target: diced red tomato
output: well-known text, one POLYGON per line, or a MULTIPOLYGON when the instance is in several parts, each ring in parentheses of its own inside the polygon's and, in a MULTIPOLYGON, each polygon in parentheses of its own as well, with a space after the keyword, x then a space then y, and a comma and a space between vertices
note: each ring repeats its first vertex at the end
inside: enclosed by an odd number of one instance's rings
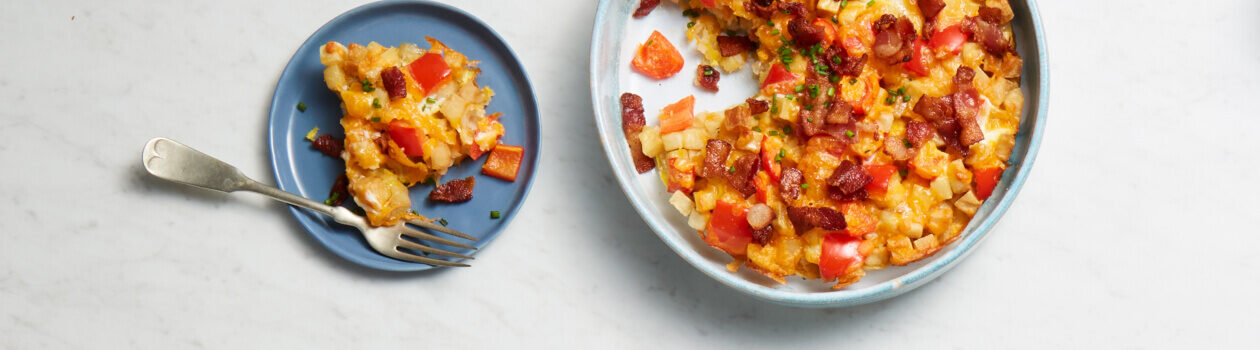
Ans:
POLYGON ((762 83, 761 88, 764 89, 768 86, 770 86, 785 82, 791 82, 800 79, 800 77, 786 69, 781 63, 774 63, 770 69, 765 80, 762 83))
POLYGON ((912 49, 912 58, 909 62, 905 62, 904 67, 908 70, 920 76, 929 76, 928 68, 930 64, 931 55, 927 48, 927 44, 921 39, 916 39, 913 44, 912 49))
POLYGON ((754 177, 754 183, 756 191, 756 197, 759 203, 766 203, 767 199, 770 195, 770 190, 772 186, 769 176, 765 171, 758 171, 754 177))
POLYGON ((872 192, 885 192, 892 174, 896 173, 898 170, 897 166, 888 164, 867 164, 863 166, 867 172, 873 177, 873 180, 865 186, 865 189, 872 192))
POLYGON ((713 8, 716 7, 715 0, 701 0, 702 5, 709 8, 713 8))
POLYGON ((939 50, 943 49, 948 52, 956 54, 960 52, 963 44, 968 40, 968 35, 962 31, 961 26, 956 24, 945 28, 932 35, 929 42, 931 47, 939 50))
POLYGON ((423 150, 421 146, 426 138, 424 134, 419 130, 400 120, 394 120, 389 123, 388 131, 391 140, 401 148, 406 156, 411 157, 418 157, 423 156, 423 150))
POLYGON ((427 95, 433 91, 450 77, 452 71, 441 55, 436 53, 430 52, 422 56, 408 65, 410 71, 414 80, 419 84, 424 94, 427 95))
POLYGON ((695 177, 693 164, 686 160, 681 158, 670 158, 668 161, 667 192, 683 191, 684 194, 689 194, 693 191, 695 177))
POLYGON ((658 31, 653 31, 649 38, 639 49, 632 61, 632 66, 648 76, 658 80, 667 78, 681 71, 684 64, 684 60, 680 52, 658 31))
POLYGON ((661 134, 679 131, 689 128, 693 123, 694 119, 693 110, 695 99, 693 95, 690 95, 664 108, 660 117, 660 132, 661 134))
POLYGON ((490 153, 482 169, 484 174, 504 180, 514 182, 517 176, 523 157, 523 148, 519 146, 513 146, 498 143, 490 153))
POLYGON ((761 151, 762 169, 766 171, 773 182, 778 182, 782 173, 782 166, 779 160, 783 147, 783 141, 776 137, 764 137, 762 142, 761 151))
POLYGON ((725 201, 718 201, 713 210, 706 230, 705 241, 712 246, 733 255, 746 255, 748 244, 752 242, 752 230, 747 221, 747 208, 725 201))
POLYGON ((992 193, 1000 179, 1004 169, 1000 167, 996 167, 992 168, 985 168, 975 169, 973 173, 973 177, 976 187, 976 193, 977 198, 983 200, 988 198, 992 193))
POLYGON ((830 279, 845 275, 851 270, 859 268, 863 262, 865 257, 860 252, 861 239, 855 238, 842 231, 843 232, 832 233, 825 236, 821 247, 821 254, 819 260, 820 273, 824 279, 830 279))

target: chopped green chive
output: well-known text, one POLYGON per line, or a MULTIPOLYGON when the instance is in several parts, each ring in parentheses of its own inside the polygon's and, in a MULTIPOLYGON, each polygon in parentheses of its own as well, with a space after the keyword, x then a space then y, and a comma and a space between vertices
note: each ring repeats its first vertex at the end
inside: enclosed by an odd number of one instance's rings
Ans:
POLYGON ((372 120, 370 121, 377 122, 381 122, 381 119, 378 117, 374 117, 370 119, 372 120))
POLYGON ((789 135, 792 133, 793 129, 789 126, 784 126, 782 130, 782 133, 785 135, 789 135))
POLYGON ((734 172, 735 174, 736 170, 734 166, 730 166, 728 169, 728 172, 733 174, 734 172))
POLYGON ((419 215, 417 211, 413 209, 409 209, 409 213, 413 215, 419 215))
POLYGON ((774 24, 771 19, 767 19, 766 24, 768 26, 774 26, 774 24))
POLYGON ((906 169, 899 169, 898 174, 901 176, 899 177, 905 178, 908 174, 908 170, 906 169))
POLYGON ((780 33, 781 32, 777 29, 773 29, 770 33, 772 35, 779 35, 780 33))
POLYGON ((752 129, 757 132, 761 132, 763 130, 758 126, 754 126, 752 129))
POLYGON ((913 144, 907 139, 903 138, 902 140, 905 147, 908 148, 912 148, 913 146, 913 144))
POLYGON ((374 98, 372 103, 372 107, 378 109, 383 107, 380 103, 379 98, 374 98))
POLYGON ((361 82, 361 87, 362 91, 367 92, 373 92, 375 89, 369 80, 365 78, 361 82))
POLYGON ((808 111, 812 111, 814 107, 812 106, 814 105, 806 105, 802 106, 802 108, 808 111))
POLYGON ((814 119, 815 118, 809 117, 811 118, 807 118, 807 122, 808 122, 812 123, 814 119))
POLYGON ((447 226, 449 222, 446 219, 442 218, 440 219, 439 220, 439 224, 441 224, 443 226, 447 226))
POLYGON ((767 133, 771 136, 776 136, 778 135, 777 130, 771 130, 767 133))
POLYGON ((812 84, 808 86, 809 92, 809 94, 811 98, 815 98, 818 96, 819 92, 819 88, 816 84, 812 84))
POLYGON ((306 140, 313 141, 317 134, 319 129, 318 127, 313 127, 305 136, 306 140))
POLYGON ((300 112, 304 112, 307 108, 307 106, 302 102, 298 102, 296 107, 300 112))
POLYGON ((911 98, 911 97, 907 95, 903 95, 902 97, 902 101, 905 102, 909 102, 911 98))
POLYGON ((693 9, 687 9, 683 11, 683 15, 685 16, 694 18, 699 16, 699 13, 693 9))
POLYGON ((794 90, 798 93, 802 92, 805 88, 805 86, 803 85, 797 85, 794 90))
POLYGON ((780 11, 781 13, 785 14, 789 14, 792 12, 788 11, 790 10, 784 9, 780 11))
POLYGON ((691 28, 695 26, 696 23, 693 20, 692 22, 688 22, 687 27, 687 28, 691 28))
POLYGON ((839 24, 838 16, 834 15, 831 17, 831 21, 836 24, 839 24))
POLYGON ((795 98, 795 96, 793 95, 786 95, 783 97, 790 100, 794 100, 795 98))
POLYGON ((775 114, 779 113, 779 109, 778 105, 774 105, 770 110, 770 113, 775 114))
POLYGON ((835 94, 835 88, 833 87, 828 87, 827 96, 829 97, 833 97, 835 94))
POLYGON ((791 64, 792 61, 793 63, 794 58, 789 55, 782 55, 781 58, 782 63, 786 66, 791 64))
POLYGON ((857 79, 855 78, 850 78, 848 82, 850 84, 855 84, 857 81, 857 79))
POLYGON ((831 83, 838 83, 841 77, 838 75, 832 75, 828 78, 831 83))
POLYGON ((847 0, 842 0, 840 3, 840 7, 843 8, 847 6, 848 2, 847 0))
POLYGON ((906 91, 906 87, 904 86, 903 86, 896 90, 896 95, 904 95, 906 91))
POLYGON ((325 205, 333 205, 333 203, 337 202, 340 196, 340 192, 333 192, 329 198, 324 201, 325 205))
POLYGON ((800 188, 805 189, 807 189, 811 186, 807 183, 802 183, 801 185, 800 183, 800 188))
POLYGON ((706 76, 710 76, 714 74, 712 67, 705 67, 703 74, 706 76))
POLYGON ((645 46, 650 46, 655 42, 652 40, 650 40, 645 43, 645 46))
POLYGON ((780 149, 779 153, 776 157, 776 161, 778 161, 785 157, 786 155, 786 149, 780 149))
POLYGON ((854 132, 851 130, 846 130, 845 133, 846 136, 850 138, 854 138, 856 136, 854 132))
POLYGON ((868 6, 868 7, 871 6, 875 3, 875 0, 871 0, 865 5, 868 6))
POLYGON ((435 103, 436 101, 435 99, 431 98, 426 98, 426 103, 431 104, 435 103))
POLYGON ((885 102, 886 105, 891 105, 895 102, 894 101, 893 97, 889 96, 891 97, 886 97, 885 102))
POLYGON ((490 218, 492 219, 496 219, 500 218, 501 215, 499 211, 491 211, 490 214, 490 218))

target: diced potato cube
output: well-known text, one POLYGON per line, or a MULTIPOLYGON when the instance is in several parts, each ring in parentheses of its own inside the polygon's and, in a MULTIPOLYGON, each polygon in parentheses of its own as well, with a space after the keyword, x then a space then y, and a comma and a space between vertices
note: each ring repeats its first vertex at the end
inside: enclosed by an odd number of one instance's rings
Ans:
POLYGON ((922 177, 929 179, 933 179, 944 174, 948 165, 949 159, 948 154, 936 148, 934 144, 929 143, 918 148, 918 152, 911 160, 915 173, 922 177))
POLYGON ((819 0, 815 8, 824 11, 829 14, 833 15, 839 12, 841 8, 841 0, 819 0))
POLYGON ((899 225, 899 228, 902 234, 903 234, 910 238, 918 238, 922 236, 923 232, 923 224, 907 220, 903 220, 899 225))
POLYGON ((947 232, 953 219, 953 211, 952 206, 948 203, 941 203, 933 207, 933 208, 929 214, 926 227, 929 232, 936 235, 940 235, 947 232))
POLYGON ((703 115, 702 122, 704 126, 706 133, 708 137, 715 137, 721 129, 722 124, 724 120, 724 115, 717 113, 707 113, 703 115))
POLYGON ((702 190, 694 193, 696 211, 708 212, 713 210, 716 204, 717 198, 716 192, 712 190, 702 190))
POLYGON ((973 216, 982 202, 975 196, 974 191, 969 191, 954 203, 955 207, 965 213, 969 216, 973 216))
POLYGON ((954 194, 960 194, 964 193, 970 189, 970 184, 972 180, 972 174, 965 166, 962 159, 956 159, 949 164, 948 177, 951 190, 954 194))
POLYGON ((950 183, 949 176, 939 176, 931 182, 930 187, 934 195, 937 200, 946 200, 952 198, 953 192, 950 183))
POLYGON ((642 145, 642 151, 644 155, 654 158, 664 151, 664 147, 659 130, 656 126, 645 126, 639 134, 639 139, 642 145))
POLYGON ((936 236, 929 234, 913 241, 913 245, 916 250, 922 251, 935 249, 938 245, 938 241, 936 236))
POLYGON ((702 213, 698 211, 693 211, 689 217, 688 222, 688 226, 694 229, 699 230, 704 230, 706 226, 707 222, 706 216, 702 213))
POLYGON ((682 215, 686 216, 690 215, 693 209, 692 200, 685 194, 681 191, 675 191, 669 200, 669 203, 675 207, 682 215))
POLYGON ((661 135, 661 138, 664 151, 673 151, 679 149, 683 147, 683 132, 672 132, 661 135))
POLYGON ((876 230, 882 232, 892 232, 896 230, 900 221, 896 214, 891 211, 881 211, 879 215, 880 215, 880 220, 877 225, 876 230))
POLYGON ((707 135, 704 130, 696 128, 690 128, 683 131, 683 144, 682 148, 692 150, 704 150, 707 140, 707 135))
POLYGON ((737 139, 737 143, 736 147, 741 150, 755 153, 759 153, 761 144, 764 137, 764 134, 758 132, 746 131, 737 139))

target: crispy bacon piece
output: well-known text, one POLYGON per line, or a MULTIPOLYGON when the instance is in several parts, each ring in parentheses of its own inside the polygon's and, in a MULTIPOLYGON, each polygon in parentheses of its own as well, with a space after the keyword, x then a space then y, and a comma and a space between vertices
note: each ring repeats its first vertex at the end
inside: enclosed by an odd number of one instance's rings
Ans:
POLYGON ((846 194, 835 187, 829 187, 827 194, 830 199, 842 202, 853 202, 862 201, 868 199, 869 194, 867 190, 863 188, 851 194, 846 194))
POLYGON ((753 241, 760 245, 765 245, 769 242, 773 235, 773 225, 767 225, 759 229, 754 229, 752 232, 753 241))
POLYGON ((786 200, 794 200, 798 198, 800 194, 800 186, 803 181, 803 173, 798 169, 794 167, 785 167, 780 178, 781 195, 786 200))
POLYGON ((838 140, 842 143, 847 145, 853 142, 857 136, 858 131, 855 123, 851 121, 843 124, 828 124, 823 126, 818 134, 826 135, 838 140))
POLYGON ((935 17, 946 5, 945 0, 918 0, 917 4, 921 12, 925 19, 931 19, 935 17))
POLYGON ((834 45, 823 51, 823 58, 828 67, 835 74, 855 77, 860 75, 867 59, 867 54, 856 57, 849 56, 840 45, 834 45))
POLYGON ((449 181, 436 187, 429 195, 429 199, 439 201, 453 203, 464 202, 472 199, 473 191, 475 184, 475 178, 471 176, 464 179, 449 181))
POLYGON ((622 107, 622 123, 623 131, 630 149, 637 173, 642 174, 655 168, 655 162, 649 157, 643 154, 641 141, 638 136, 645 124, 644 111, 642 105, 642 98, 635 94, 627 92, 621 95, 620 100, 622 107))
POLYGON ((847 195, 852 194, 862 189, 874 179, 862 166, 847 160, 841 163, 833 172, 827 181, 828 185, 837 187, 842 193, 847 195))
POLYGON ((348 190, 348 178, 343 172, 335 181, 330 190, 327 204, 334 206, 340 206, 346 199, 350 198, 351 195, 348 190))
POLYGON ((696 84, 703 89, 713 92, 717 92, 719 89, 717 84, 720 78, 720 73, 710 65, 700 65, 697 67, 696 80, 696 84))
POLYGON ((955 121, 958 125, 959 129, 959 140, 962 146, 969 146, 980 141, 984 138, 983 132, 978 123, 977 118, 980 104, 978 94, 975 89, 968 86, 967 88, 954 94, 955 121))
POLYGON ((808 11, 804 4, 796 2, 779 2, 777 5, 780 11, 785 11, 793 17, 798 18, 808 17, 808 11))
POLYGON ((903 139, 895 138, 890 135, 883 139, 884 150, 895 160, 903 161, 912 158, 913 152, 908 149, 903 139))
POLYGON ((343 148, 343 144, 342 140, 334 137, 329 134, 324 134, 315 138, 312 142, 312 146, 319 151, 324 154, 331 157, 340 159, 343 148))
POLYGON ((890 64, 895 64, 903 62, 908 62, 911 58, 913 43, 917 35, 912 23, 906 17, 896 17, 890 14, 886 14, 874 23, 875 40, 872 49, 875 57, 881 59, 890 64))
POLYGON ((728 142, 718 139, 710 139, 707 143, 702 165, 697 174, 704 178, 717 178, 724 177, 729 173, 724 164, 732 148, 728 142))
POLYGON ((761 18, 770 19, 773 15, 777 8, 775 0, 751 0, 749 1, 745 1, 745 8, 751 13, 761 18))
POLYGON ((842 124, 850 122, 853 113, 853 109, 851 104, 841 98, 832 99, 832 106, 828 111, 825 118, 826 123, 831 124, 842 124))
POLYGON ((733 166, 735 170, 733 173, 728 170, 727 175, 728 182, 745 197, 755 194, 756 188, 753 179, 756 173, 759 169, 759 164, 757 155, 751 154, 747 154, 740 157, 735 161, 733 166))
POLYGON ((635 11, 632 16, 635 18, 640 18, 645 16, 651 13, 659 4, 661 0, 641 0, 640 5, 635 11))
POLYGON ((809 47, 822 41, 825 39, 825 31, 823 27, 814 24, 802 16, 798 16, 789 22, 788 29, 797 45, 802 48, 809 47))
POLYGON ((975 74, 974 70, 970 67, 966 66, 960 66, 956 71, 953 81, 957 89, 960 91, 966 87, 971 87, 974 79, 975 74))
POLYGON ((750 110, 750 114, 754 115, 764 113, 770 109, 769 102, 755 99, 753 98, 749 98, 745 100, 748 105, 750 110))
POLYGON ((791 220, 796 228, 796 232, 804 232, 814 227, 819 227, 828 230, 840 230, 845 229, 847 225, 843 214, 830 208, 824 207, 789 207, 787 210, 789 219, 791 220))
POLYGON ((954 114, 953 103, 951 96, 937 97, 925 95, 921 97, 913 108, 914 112, 919 114, 929 121, 937 124, 945 120, 952 119, 954 114))
POLYGON ((971 34, 972 40, 978 43, 988 52, 998 57, 1003 57, 1010 48, 1009 41, 1003 34, 1001 30, 1001 25, 1008 21, 1007 20, 1001 9, 983 6, 979 9, 978 16, 974 17, 967 17, 962 23, 962 28, 964 32, 971 34))
POLYGON ((921 146, 926 141, 932 138, 934 133, 931 126, 927 122, 917 121, 911 121, 907 124, 906 131, 906 140, 910 142, 915 147, 921 146))
POLYGON ((741 53, 753 50, 755 47, 754 43, 746 36, 733 36, 719 35, 717 38, 717 42, 720 54, 724 57, 728 57, 740 54, 741 53))
POLYGON ((383 84, 390 99, 403 98, 407 96, 406 81, 401 71, 396 67, 389 67, 382 70, 380 74, 383 84))

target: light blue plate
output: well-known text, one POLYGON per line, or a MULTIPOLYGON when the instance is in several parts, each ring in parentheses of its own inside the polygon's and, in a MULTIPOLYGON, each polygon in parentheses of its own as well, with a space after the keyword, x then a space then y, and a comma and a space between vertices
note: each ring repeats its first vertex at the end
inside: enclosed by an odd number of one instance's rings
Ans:
MULTIPOLYGON (((633 162, 620 127, 619 94, 628 91, 643 95, 645 110, 654 111, 686 94, 675 90, 685 88, 693 90, 690 80, 698 61, 693 45, 687 42, 684 35, 686 19, 675 4, 664 2, 648 17, 633 20, 631 14, 640 1, 628 0, 603 0, 598 7, 591 46, 590 85, 597 127, 607 156, 623 190, 639 214, 663 241, 686 261, 707 275, 732 288, 757 298, 781 304, 804 307, 838 307, 864 304, 893 297, 925 284, 954 266, 982 240, 1012 203, 1031 170, 1045 126, 1048 97, 1049 76, 1044 35, 1036 6, 1032 0, 1010 0, 1015 16, 1013 26, 1019 54, 1023 59, 1022 86, 1025 102, 1021 125, 1010 160, 1011 164, 992 195, 978 211, 961 238, 933 256, 910 265, 869 272, 863 280, 842 290, 832 291, 821 282, 790 278, 787 284, 780 284, 743 268, 735 274, 724 268, 731 258, 704 243, 672 206, 667 203, 668 195, 655 171, 640 175, 634 171, 633 162), (684 53, 686 64, 679 76, 659 82, 647 80, 628 71, 635 44, 644 40, 653 29, 659 30, 684 53)), ((698 110, 719 110, 751 94, 736 91, 737 99, 726 98, 726 91, 741 89, 737 84, 726 84, 718 94, 696 93, 698 110)), ((734 73, 722 81, 745 79, 734 73)))
MULTIPOLYGON (((472 201, 458 204, 435 204, 426 198, 433 186, 418 185, 411 190, 412 207, 424 216, 446 219, 452 228, 479 238, 473 245, 481 249, 506 227, 523 202, 532 184, 539 153, 539 115, 535 96, 523 67, 511 49, 489 26, 461 10, 442 4, 418 1, 391 1, 364 5, 338 16, 311 35, 295 54, 282 73, 275 91, 270 112, 269 141, 275 177, 280 189, 318 200, 325 199, 334 180, 345 171, 343 162, 317 152, 303 136, 314 126, 321 132, 343 137, 339 121, 341 114, 338 97, 325 87, 318 49, 329 41, 366 44, 372 40, 388 47, 410 42, 427 49, 426 35, 435 38, 471 59, 481 61, 478 83, 496 91, 486 111, 503 113, 501 120, 507 131, 501 143, 524 146, 525 153, 517 181, 508 182, 479 174, 485 157, 477 161, 465 161, 451 169, 443 180, 475 176, 477 180, 472 201), (300 101, 307 105, 305 113, 295 109, 300 101), (500 219, 490 219, 490 211, 500 211, 500 219)), ((338 255, 364 266, 383 270, 410 271, 427 270, 433 266, 390 259, 373 251, 355 228, 338 224, 325 216, 291 207, 292 215, 320 242, 338 255)), ((443 249, 459 252, 468 252, 454 247, 438 246, 443 249)))

